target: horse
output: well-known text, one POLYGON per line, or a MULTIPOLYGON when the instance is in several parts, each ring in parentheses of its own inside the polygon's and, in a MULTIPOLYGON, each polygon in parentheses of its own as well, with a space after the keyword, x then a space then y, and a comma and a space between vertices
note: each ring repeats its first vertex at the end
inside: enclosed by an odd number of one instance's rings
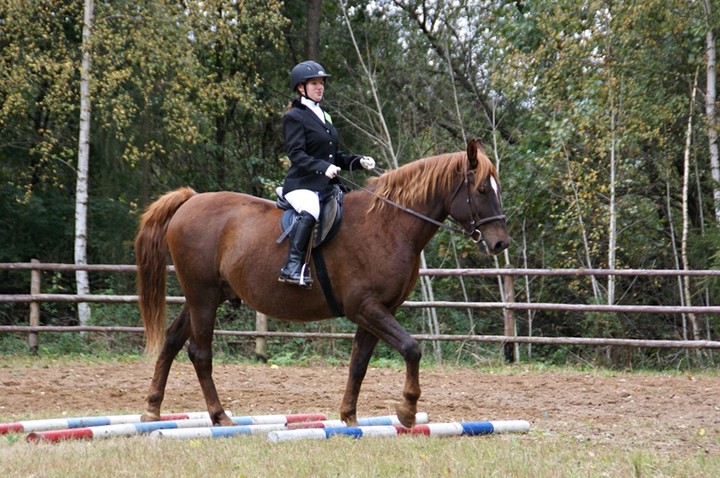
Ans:
MULTIPOLYGON (((165 194, 148 206, 141 218, 135 241, 139 306, 146 335, 146 353, 158 354, 142 421, 158 420, 172 361, 187 342, 187 354, 194 367, 213 425, 233 425, 218 397, 212 374, 212 344, 217 307, 225 301, 240 302, 275 319, 304 322, 328 319, 339 316, 318 286, 309 290, 277 281, 288 246, 276 243, 282 211, 270 200, 228 191, 197 193, 187 186, 165 194), (177 318, 167 326, 165 301, 168 251, 186 300, 177 318)), ((340 408, 340 418, 348 425, 357 425, 357 399, 375 346, 380 339, 399 352, 405 362, 406 372, 401 401, 396 405, 397 418, 405 427, 413 427, 421 390, 419 380, 420 346, 398 323, 394 314, 411 293, 419 275, 420 255, 425 246, 449 216, 458 226, 454 229, 471 237, 482 251, 495 256, 508 247, 509 238, 501 205, 498 173, 477 139, 470 140, 465 151, 422 158, 369 179, 366 187, 344 194, 343 219, 333 239, 320 247, 334 297, 345 316, 357 326, 352 345, 347 382, 340 408)))

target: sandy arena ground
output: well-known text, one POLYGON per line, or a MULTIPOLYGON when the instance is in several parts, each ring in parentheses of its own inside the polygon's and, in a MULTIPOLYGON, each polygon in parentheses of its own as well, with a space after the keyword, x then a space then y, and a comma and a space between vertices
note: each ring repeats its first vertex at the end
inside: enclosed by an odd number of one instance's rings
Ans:
MULTIPOLYGON (((565 434, 595 443, 645 447, 672 453, 720 453, 720 376, 664 376, 615 372, 528 372, 519 365, 494 373, 464 369, 421 370, 422 395, 418 410, 428 412, 432 422, 522 419, 530 421, 534 430, 549 434, 565 434)), ((124 364, 84 365, 37 368, 10 368, 0 364, 0 416, 20 420, 81 414, 141 413, 144 409, 144 398, 152 373, 151 362, 135 361, 124 364)), ((215 382, 224 405, 236 415, 279 413, 325 412, 336 419, 348 368, 341 366, 289 366, 216 364, 214 368, 215 382)), ((373 367, 366 376, 358 407, 359 416, 392 414, 401 393, 404 371, 373 367)), ((162 413, 201 410, 206 408, 192 366, 186 363, 174 363, 169 381, 162 413)))

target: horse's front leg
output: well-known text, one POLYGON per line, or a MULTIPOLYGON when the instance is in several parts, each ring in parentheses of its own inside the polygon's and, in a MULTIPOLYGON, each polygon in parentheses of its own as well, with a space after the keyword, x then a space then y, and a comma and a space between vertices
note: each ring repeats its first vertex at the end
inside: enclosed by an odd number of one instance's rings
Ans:
POLYGON ((419 344, 408 335, 407 337, 409 341, 404 347, 405 353, 401 352, 406 361, 406 378, 403 393, 404 401, 396 405, 396 412, 401 423, 408 428, 414 426, 416 418, 417 408, 417 403, 421 395, 421 391, 419 381, 419 366, 421 355, 419 344))
POLYGON ((189 310, 185 305, 176 319, 167 330, 165 342, 155 364, 153 377, 149 389, 147 396, 147 406, 146 410, 141 417, 141 421, 156 421, 160 420, 160 412, 169 373, 172 364, 175 358, 187 340, 190 332, 189 325, 189 310))
POLYGON ((363 328, 359 326, 354 337, 352 348, 348 379, 341 406, 340 419, 345 422, 347 426, 355 426, 358 424, 357 417, 357 402, 361 386, 363 381, 374 349, 379 339, 363 328))
POLYGON ((421 357, 421 351, 418 342, 414 339, 402 328, 393 315, 384 305, 373 302, 366 302, 353 317, 349 318, 373 335, 388 344, 400 353, 406 364, 406 375, 402 401, 396 407, 397 416, 402 425, 409 428, 415 424, 415 418, 417 411, 417 403, 421 394, 419 379, 419 365, 421 357))

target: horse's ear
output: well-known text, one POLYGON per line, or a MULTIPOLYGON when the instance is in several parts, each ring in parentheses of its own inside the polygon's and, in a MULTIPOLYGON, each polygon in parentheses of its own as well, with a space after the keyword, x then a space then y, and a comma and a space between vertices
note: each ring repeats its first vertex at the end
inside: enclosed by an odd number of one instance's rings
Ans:
POLYGON ((470 169, 475 169, 478 164, 478 149, 482 147, 481 143, 479 139, 474 138, 469 141, 467 145, 467 153, 470 169))

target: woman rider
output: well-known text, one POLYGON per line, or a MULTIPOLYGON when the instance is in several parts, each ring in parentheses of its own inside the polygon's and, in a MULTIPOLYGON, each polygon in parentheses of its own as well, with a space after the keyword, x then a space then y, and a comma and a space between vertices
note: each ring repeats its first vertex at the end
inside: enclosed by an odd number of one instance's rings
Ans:
POLYGON ((316 61, 305 61, 296 65, 291 72, 291 88, 298 95, 288 107, 282 122, 286 151, 291 163, 283 184, 283 195, 300 216, 291 238, 287 261, 280 272, 279 281, 311 288, 312 280, 308 270, 303 264, 312 230, 320 215, 320 198, 332 190, 334 184, 339 184, 338 173, 342 170, 373 169, 376 163, 372 157, 349 154, 338 149, 338 133, 332 124, 330 116, 319 106, 324 94, 325 79, 331 76, 316 61))

